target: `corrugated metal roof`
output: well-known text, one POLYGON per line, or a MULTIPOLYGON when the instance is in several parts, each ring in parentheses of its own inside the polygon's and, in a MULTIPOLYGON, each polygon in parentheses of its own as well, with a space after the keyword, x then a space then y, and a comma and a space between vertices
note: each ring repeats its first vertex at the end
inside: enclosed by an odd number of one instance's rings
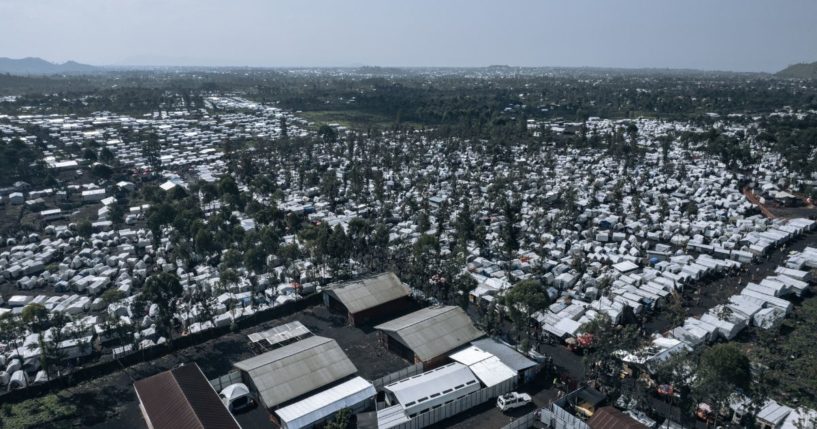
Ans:
POLYGON ((295 321, 274 327, 265 331, 249 334, 248 337, 252 343, 256 343, 260 341, 266 340, 270 346, 273 346, 291 339, 310 334, 312 332, 299 321, 295 321))
POLYGON ((266 407, 270 408, 356 373, 357 369, 348 358, 336 341, 325 337, 313 336, 282 347, 235 364, 235 367, 248 373, 260 395, 266 407))
POLYGON ((648 427, 635 420, 613 407, 607 406, 597 409, 587 423, 591 429, 646 429, 648 427))
POLYGON ((491 387, 512 379, 516 378, 517 374, 514 370, 505 365, 496 356, 491 356, 491 357, 470 365, 469 368, 480 380, 486 387, 491 387))
POLYGON ((474 346, 497 357, 506 365, 517 372, 525 370, 529 368, 535 367, 537 363, 529 359, 522 354, 508 346, 490 338, 485 338, 471 342, 474 346))
POLYGON ((413 404, 427 400, 439 395, 448 390, 457 390, 458 386, 476 385, 479 389, 479 383, 472 371, 466 366, 455 362, 385 386, 385 389, 393 393, 402 406, 408 410, 413 404))
POLYGON ((377 411, 377 425, 378 429, 388 429, 410 421, 411 420, 405 412, 401 405, 397 404, 377 411))
POLYGON ((484 335, 484 333, 473 326, 472 321, 460 307, 452 306, 426 308, 377 326, 376 329, 391 332, 401 342, 413 351, 421 360, 426 361, 444 354, 471 341, 484 335))
POLYGON ((350 313, 357 313, 400 298, 408 296, 408 291, 394 273, 389 272, 375 276, 354 281, 334 285, 327 289, 327 293, 333 296, 345 306, 350 313))
POLYGON ((134 385, 137 395, 151 424, 154 429, 241 429, 238 424, 223 404, 212 386, 196 364, 190 364, 137 381, 134 385))
POLYGON ((344 408, 351 407, 375 396, 377 391, 372 384, 361 377, 357 377, 280 409, 276 413, 286 425, 287 429, 296 429, 304 427, 319 421, 344 408))
POLYGON ((455 361, 468 366, 471 371, 476 375, 485 386, 490 387, 501 383, 510 379, 514 379, 517 375, 516 371, 503 364, 501 360, 497 357, 473 345, 461 351, 453 354, 449 357, 455 361))
POLYGON ((465 365, 471 365, 486 359, 493 357, 493 355, 473 345, 460 351, 450 355, 450 358, 455 361, 461 363, 465 365))

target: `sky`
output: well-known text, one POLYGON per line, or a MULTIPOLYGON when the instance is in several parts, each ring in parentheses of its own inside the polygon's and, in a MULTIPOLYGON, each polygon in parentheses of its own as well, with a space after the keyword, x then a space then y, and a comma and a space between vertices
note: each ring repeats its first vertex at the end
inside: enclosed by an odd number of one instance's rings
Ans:
POLYGON ((57 62, 70 60, 97 65, 154 65, 286 67, 301 66, 485 66, 489 65, 651 68, 677 68, 774 72, 796 62, 817 62, 817 0, 315 0, 0 0, 0 57, 38 57, 57 62))

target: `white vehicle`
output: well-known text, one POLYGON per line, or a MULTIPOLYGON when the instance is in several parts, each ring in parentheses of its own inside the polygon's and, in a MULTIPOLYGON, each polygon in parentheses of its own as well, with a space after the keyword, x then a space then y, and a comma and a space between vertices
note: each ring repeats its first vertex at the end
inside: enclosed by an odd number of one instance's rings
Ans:
POLYGON ((525 393, 511 392, 497 398, 497 406, 502 412, 515 408, 525 406, 531 402, 531 396, 525 393))

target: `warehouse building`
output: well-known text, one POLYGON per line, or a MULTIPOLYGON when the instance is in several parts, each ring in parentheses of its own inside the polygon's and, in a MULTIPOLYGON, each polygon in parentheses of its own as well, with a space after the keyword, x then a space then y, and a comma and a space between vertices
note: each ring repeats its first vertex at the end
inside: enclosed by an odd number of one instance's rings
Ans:
POLYGON ((380 340, 389 350, 410 361, 416 363, 422 362, 426 368, 432 368, 444 362, 447 358, 448 353, 484 335, 484 333, 476 328, 469 317, 459 306, 440 306, 425 308, 377 326, 376 329, 380 331, 380 340))
MULTIPOLYGON (((504 366, 511 369, 516 376, 516 384, 519 385, 532 381, 540 369, 540 365, 528 358, 524 355, 507 345, 499 342, 491 338, 484 338, 471 342, 471 348, 494 357, 500 361, 504 366)), ((455 354, 450 357, 456 361, 455 354)))
POLYGON ((409 290, 394 273, 389 272, 365 278, 359 280, 331 285, 324 291, 324 302, 328 307, 347 315, 349 325, 356 326, 380 319, 405 308, 409 301, 409 290))
POLYGON ((273 410, 287 403, 330 385, 340 382, 356 373, 357 369, 340 347, 335 340, 318 336, 312 336, 234 364, 241 373, 242 380, 258 398, 267 409, 273 410))

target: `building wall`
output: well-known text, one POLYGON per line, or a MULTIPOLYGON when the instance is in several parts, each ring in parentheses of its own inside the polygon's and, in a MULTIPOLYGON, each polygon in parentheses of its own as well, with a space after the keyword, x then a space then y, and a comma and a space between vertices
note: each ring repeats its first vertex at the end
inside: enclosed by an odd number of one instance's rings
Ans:
POLYGON ((418 363, 415 359, 414 352, 395 339, 386 332, 380 331, 381 343, 384 344, 387 349, 393 353, 411 362, 418 363))
POLYGON ((350 322, 351 326, 359 326, 368 324, 372 324, 389 319, 394 318, 395 314, 401 314, 404 309, 408 306, 410 298, 406 297, 403 297, 357 313, 349 314, 350 322))
POLYGON ((409 421, 393 428, 394 429, 420 429, 429 426, 460 413, 489 401, 494 400, 499 396, 513 390, 515 380, 511 379, 492 387, 480 389, 461 398, 427 411, 416 416, 409 421))
MULTIPOLYGON (((352 416, 356 414, 374 409, 374 398, 368 398, 360 402, 349 407, 352 416)), ((320 426, 325 423, 335 418, 337 411, 321 419, 315 421, 303 426, 295 426, 301 429, 309 429, 320 426)), ((282 429, 290 429, 286 421, 281 421, 280 424, 282 429)), ((272 413, 276 419, 277 421, 277 414, 272 413)))

